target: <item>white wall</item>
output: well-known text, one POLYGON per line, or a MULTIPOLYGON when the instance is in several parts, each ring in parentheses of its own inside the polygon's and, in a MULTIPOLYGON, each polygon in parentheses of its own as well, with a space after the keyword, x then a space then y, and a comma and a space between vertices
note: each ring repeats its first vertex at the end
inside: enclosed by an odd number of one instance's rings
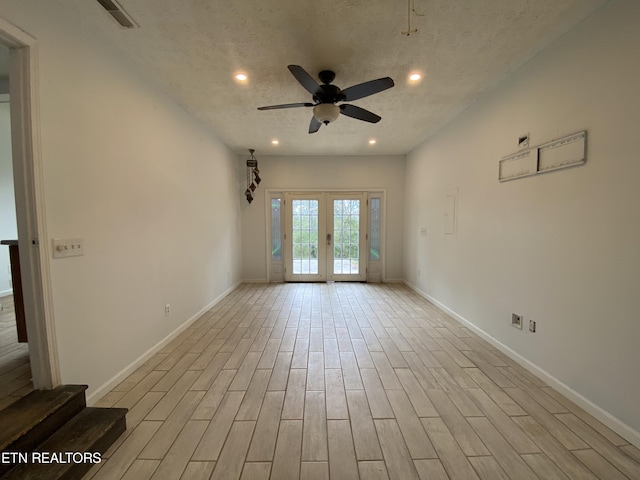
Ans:
POLYGON ((405 274, 407 281, 510 348, 621 422, 618 429, 640 440, 640 377, 637 370, 640 363, 640 290, 640 201, 637 129, 640 124, 639 63, 640 29, 640 2, 629 0, 609 3, 556 42, 408 156, 406 169, 405 274), (497 181, 498 159, 517 150, 518 135, 530 131, 532 146, 584 129, 589 132, 586 165, 504 183, 497 181), (442 234, 442 194, 459 186, 458 234, 451 239, 442 234), (509 326, 512 311, 537 321, 538 333, 532 334, 509 326), (419 236, 420 226, 427 226, 427 237, 419 236))
MULTIPOLYGON (((0 240, 11 239, 17 239, 17 232, 13 180, 10 119, 10 111, 8 102, 4 102, 0 104, 0 240)), ((0 246, 0 296, 12 293, 9 254, 9 246, 0 246)))
MULTIPOLYGON (((291 190, 310 189, 314 190, 351 189, 355 190, 386 189, 386 210, 395 214, 387 216, 386 227, 386 279, 391 280, 402 280, 402 253, 404 193, 403 194, 405 156, 363 156, 329 157, 306 156, 296 157, 262 155, 256 150, 262 182, 254 194, 255 199, 250 205, 243 200, 242 213, 242 237, 243 279, 251 281, 265 281, 267 277, 266 270, 265 189, 291 190)), ((240 156, 240 181, 246 185, 246 170, 245 163, 247 155, 240 156)))
MULTIPOLYGON (((240 280, 240 192, 238 184, 236 155, 119 55, 98 43, 91 33, 91 25, 77 25, 64 19, 64 1, 3 1, 0 15, 38 39, 39 53, 40 119, 46 205, 46 220, 50 238, 83 237, 85 256, 50 260, 55 322, 63 383, 88 383, 90 396, 212 302, 240 280), (171 315, 166 318, 164 304, 171 304, 171 315)), ((96 21, 112 22, 106 15, 96 15, 96 21)))

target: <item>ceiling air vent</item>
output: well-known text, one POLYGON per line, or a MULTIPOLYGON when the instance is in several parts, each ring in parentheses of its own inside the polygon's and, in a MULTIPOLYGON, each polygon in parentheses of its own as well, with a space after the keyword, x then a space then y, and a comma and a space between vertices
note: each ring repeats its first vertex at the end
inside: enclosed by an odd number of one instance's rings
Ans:
POLYGON ((115 0, 97 0, 107 12, 121 27, 130 29, 133 28, 137 28, 138 26, 133 20, 128 13, 117 4, 115 0))

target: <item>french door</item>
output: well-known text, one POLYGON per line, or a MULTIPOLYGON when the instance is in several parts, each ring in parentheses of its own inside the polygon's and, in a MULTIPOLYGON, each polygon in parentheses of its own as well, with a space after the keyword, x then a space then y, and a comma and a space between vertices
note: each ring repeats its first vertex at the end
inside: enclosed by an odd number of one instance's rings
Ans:
POLYGON ((315 193, 285 193, 285 269, 284 276, 286 281, 366 281, 367 244, 366 225, 366 193, 350 193, 319 192, 315 193))

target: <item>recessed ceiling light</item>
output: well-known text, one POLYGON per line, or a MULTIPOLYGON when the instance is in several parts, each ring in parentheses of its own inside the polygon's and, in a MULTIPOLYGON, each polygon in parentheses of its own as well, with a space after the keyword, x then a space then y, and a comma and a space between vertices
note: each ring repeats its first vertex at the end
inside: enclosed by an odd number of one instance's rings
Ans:
POLYGON ((270 142, 274 145, 278 145, 279 144, 279 140, 275 139, 274 139, 270 142))
POLYGON ((369 142, 370 145, 373 145, 377 143, 376 139, 370 139, 369 142))
POLYGON ((235 79, 240 82, 245 82, 248 80, 248 76, 244 73, 238 73, 235 75, 235 79))
POLYGON ((409 75, 409 80, 414 83, 419 81, 420 79, 421 81, 422 76, 421 74, 416 72, 409 75))

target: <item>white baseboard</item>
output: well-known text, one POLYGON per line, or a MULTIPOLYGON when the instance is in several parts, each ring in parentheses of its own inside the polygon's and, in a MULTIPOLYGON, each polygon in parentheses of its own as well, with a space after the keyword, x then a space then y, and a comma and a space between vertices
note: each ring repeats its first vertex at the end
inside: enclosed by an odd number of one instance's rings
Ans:
POLYGON ((409 282, 405 280, 405 285, 467 327, 511 358, 523 367, 583 409, 636 447, 640 448, 640 433, 602 408, 571 388, 543 369, 496 339, 439 301, 409 282))
POLYGON ((147 351, 105 383, 101 386, 95 389, 89 388, 87 391, 87 405, 91 406, 126 378, 155 354, 158 352, 179 335, 205 313, 218 303, 222 299, 238 287, 243 282, 237 282, 204 307, 166 337, 147 351))
POLYGON ((268 283, 268 281, 265 277, 264 279, 244 279, 240 282, 242 283, 249 284, 255 284, 268 283))
POLYGON ((10 289, 6 290, 0 291, 0 298, 6 296, 12 295, 13 293, 13 289, 10 289))

